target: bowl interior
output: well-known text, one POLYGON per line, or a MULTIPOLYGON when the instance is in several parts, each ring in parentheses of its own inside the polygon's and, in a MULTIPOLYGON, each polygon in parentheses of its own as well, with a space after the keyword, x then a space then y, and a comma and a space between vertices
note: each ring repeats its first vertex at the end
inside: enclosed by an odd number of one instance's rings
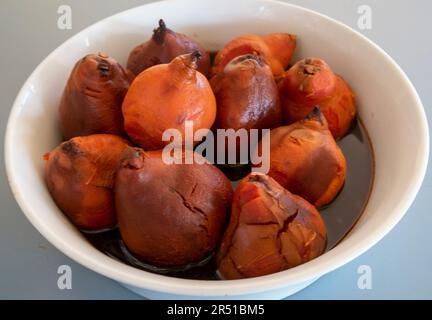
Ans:
POLYGON ((428 130, 422 105, 414 89, 402 71, 384 52, 362 36, 341 24, 318 14, 298 7, 271 1, 250 0, 236 1, 202 1, 183 0, 159 2, 129 10, 99 22, 76 35, 57 49, 44 60, 26 82, 17 98, 10 116, 6 139, 6 163, 9 180, 15 196, 27 217, 46 238, 66 254, 86 266, 109 277, 137 287, 172 293, 195 295, 231 295, 263 291, 308 281, 336 268, 362 253, 384 236, 399 220, 412 202, 424 176, 428 154, 428 130), (349 81, 357 95, 360 116, 371 138, 375 153, 375 179, 370 199, 360 220, 350 234, 337 247, 307 264, 276 274, 248 280, 210 282, 168 278, 133 268, 111 259, 91 246, 60 212, 52 200, 44 184, 42 155, 60 142, 57 108, 66 80, 75 62, 87 53, 104 51, 124 65, 131 48, 148 39, 159 18, 164 18, 169 27, 197 39, 209 50, 217 49, 234 36, 246 33, 266 34, 273 32, 290 32, 298 35, 299 41, 296 57, 316 56, 325 59, 334 70, 349 81))

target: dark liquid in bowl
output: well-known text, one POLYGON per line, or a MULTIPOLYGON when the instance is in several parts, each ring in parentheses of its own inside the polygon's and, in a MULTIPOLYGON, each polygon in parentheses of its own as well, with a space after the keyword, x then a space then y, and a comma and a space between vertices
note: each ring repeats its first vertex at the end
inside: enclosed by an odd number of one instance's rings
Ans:
MULTIPOLYGON (((367 202, 373 182, 374 170, 374 164, 372 147, 368 135, 360 121, 357 120, 353 126, 349 134, 338 142, 346 158, 347 164, 347 174, 345 184, 343 188, 335 200, 325 208, 320 210, 326 225, 328 238, 326 251, 330 250, 340 242, 353 227, 360 217, 367 202)), ((83 233, 86 238, 98 249, 113 258, 121 261, 127 264, 149 271, 175 277, 190 279, 215 280, 219 279, 216 273, 216 266, 213 258, 209 259, 207 263, 196 267, 192 267, 186 270, 171 270, 160 269, 140 263, 134 259, 126 252, 120 237, 119 231, 116 229, 108 232, 93 234, 83 233)), ((228 176, 238 178, 247 174, 244 167, 234 168, 222 168, 221 169, 226 172, 228 176), (235 175, 237 169, 240 175, 235 175)))

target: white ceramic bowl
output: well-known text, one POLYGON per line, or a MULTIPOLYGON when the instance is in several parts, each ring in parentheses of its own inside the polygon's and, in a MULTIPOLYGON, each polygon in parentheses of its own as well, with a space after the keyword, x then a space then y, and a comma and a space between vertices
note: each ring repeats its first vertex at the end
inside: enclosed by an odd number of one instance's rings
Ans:
POLYGON ((12 190, 21 208, 31 222, 54 246, 79 263, 99 273, 116 280, 142 295, 154 298, 192 297, 282 298, 303 288, 321 276, 341 266, 363 253, 389 232, 402 217, 413 201, 420 187, 427 165, 429 140, 427 123, 422 104, 413 86, 398 65, 381 49, 363 36, 337 21, 303 8, 273 1, 257 0, 223 0, 213 1, 178 0, 153 3, 120 13, 97 23, 74 36, 49 55, 37 68, 25 83, 14 104, 8 123, 5 152, 7 172, 12 190), (53 202, 44 183, 42 155, 60 142, 57 110, 60 97, 68 76, 75 62, 87 53, 102 51, 106 52, 124 64, 131 49, 148 38, 160 17, 165 19, 170 28, 191 35, 210 50, 218 49, 232 37, 246 33, 264 34, 279 31, 297 34, 299 38, 297 57, 316 56, 324 59, 350 82, 358 96, 359 114, 368 131, 374 147, 376 168, 373 189, 363 215, 350 234, 336 247, 313 261, 287 271, 252 279, 229 281, 205 281, 178 279, 149 273, 129 266, 112 259, 94 248, 67 220, 53 202))

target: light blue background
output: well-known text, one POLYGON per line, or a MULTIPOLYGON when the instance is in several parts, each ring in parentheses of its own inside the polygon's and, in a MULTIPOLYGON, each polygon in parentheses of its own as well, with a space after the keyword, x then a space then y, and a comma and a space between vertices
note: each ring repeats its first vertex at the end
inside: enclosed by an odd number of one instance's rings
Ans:
MULTIPOLYGON (((397 227, 372 249, 347 265, 323 277, 317 282, 290 298, 295 299, 432 299, 432 208, 431 204, 432 190, 432 177, 430 169, 414 204, 397 227), (358 277, 357 270, 360 265, 369 265, 372 269, 372 290, 360 290, 357 286, 358 277)), ((132 299, 140 298, 114 282, 86 269, 72 261, 48 243, 28 222, 16 204, 7 184, 2 155, 1 160, 0 202, 0 298, 73 299, 132 299), (71 265, 73 273, 73 290, 58 290, 57 285, 57 267, 63 264, 71 265)), ((102 18, 129 8, 153 1, 127 0, 120 1, 110 0, 59 0, 1 0, 0 5, 0 70, 1 74, 0 97, 0 123, 3 133, 8 114, 18 90, 31 72, 44 57, 70 36, 102 18), (71 5, 73 12, 73 30, 60 31, 57 27, 57 7, 63 4, 71 5)), ((366 4, 371 6, 373 11, 373 29, 362 32, 388 52, 402 67, 415 85, 423 101, 430 123, 432 118, 432 92, 431 88, 432 66, 432 39, 430 35, 432 28, 432 2, 424 0, 326 0, 294 0, 289 2, 307 7, 328 15, 356 28, 358 16, 357 9, 359 5, 366 4)), ((0 150, 3 155, 3 142, 0 150)))

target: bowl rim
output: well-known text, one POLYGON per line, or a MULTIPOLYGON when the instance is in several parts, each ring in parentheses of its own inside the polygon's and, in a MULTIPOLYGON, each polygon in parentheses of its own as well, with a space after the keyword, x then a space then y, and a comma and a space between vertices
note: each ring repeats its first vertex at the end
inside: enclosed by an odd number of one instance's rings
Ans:
MULTIPOLYGON (((94 23, 66 40, 49 54, 33 71, 20 90, 15 100, 8 119, 5 138, 5 162, 7 178, 13 194, 19 206, 33 226, 53 245, 65 255, 82 265, 100 274, 130 286, 164 293, 195 296, 231 296, 256 293, 275 290, 292 285, 298 285, 316 279, 325 274, 338 268, 359 256, 380 241, 401 219, 413 202, 420 188, 427 169, 429 154, 429 132, 427 120, 423 105, 415 88, 401 67, 379 46, 362 34, 341 22, 325 15, 301 6, 275 0, 255 0, 248 5, 261 5, 287 6, 293 9, 302 11, 334 24, 364 41, 386 59, 400 76, 415 101, 415 107, 420 116, 418 130, 421 134, 422 141, 419 145, 420 155, 419 164, 412 176, 412 187, 401 200, 397 208, 392 212, 391 219, 380 225, 360 241, 351 246, 349 250, 342 253, 332 250, 321 256, 303 265, 287 270, 273 274, 254 278, 224 281, 179 279, 151 273, 131 267, 110 258, 111 262, 107 263, 82 252, 75 246, 65 241, 36 218, 31 205, 20 192, 16 177, 13 170, 12 153, 13 147, 12 138, 17 119, 19 109, 18 105, 34 78, 42 67, 53 56, 70 42, 82 36, 96 25, 142 7, 165 5, 175 0, 164 0, 134 7, 115 14, 94 23)), ((237 3, 230 0, 219 0, 219 2, 228 2, 231 6, 237 3)), ((184 4, 191 0, 182 0, 184 4)))

